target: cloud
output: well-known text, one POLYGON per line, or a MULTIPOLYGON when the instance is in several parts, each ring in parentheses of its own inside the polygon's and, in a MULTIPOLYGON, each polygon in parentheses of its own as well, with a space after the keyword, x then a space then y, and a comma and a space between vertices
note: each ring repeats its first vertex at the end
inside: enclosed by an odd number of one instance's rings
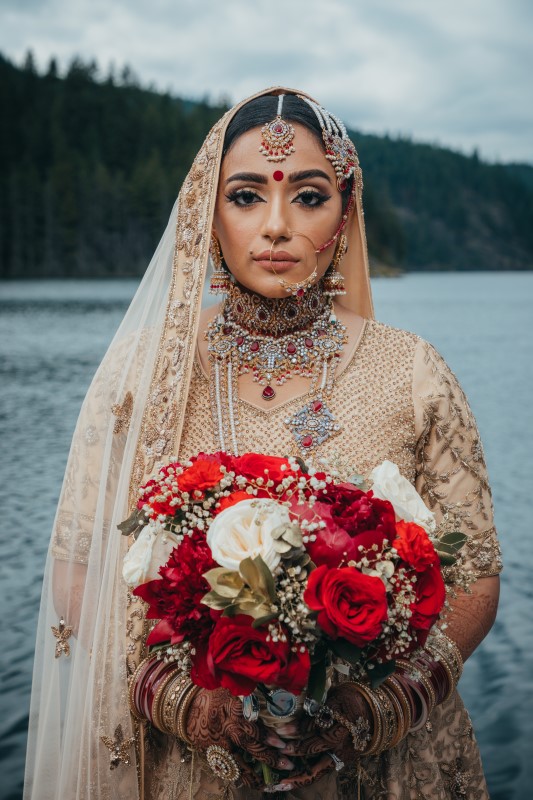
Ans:
POLYGON ((65 66, 75 53, 87 59, 95 57, 105 72, 110 62, 130 65, 143 81, 188 97, 228 96, 235 101, 267 85, 281 84, 307 90, 350 125, 368 131, 412 134, 417 139, 436 141, 469 151, 476 147, 488 158, 533 160, 533 107, 530 76, 533 72, 533 49, 530 45, 533 5, 527 0, 448 0, 429 3, 425 0, 308 0, 123 0, 26 0, 3 0, 0 21, 0 50, 19 61, 30 46, 42 67, 53 54, 65 66))

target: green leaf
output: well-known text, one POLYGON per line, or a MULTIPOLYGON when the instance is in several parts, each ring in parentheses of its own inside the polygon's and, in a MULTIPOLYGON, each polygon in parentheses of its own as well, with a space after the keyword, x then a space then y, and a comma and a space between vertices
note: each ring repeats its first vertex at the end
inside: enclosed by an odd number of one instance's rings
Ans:
POLYGON ((372 687, 374 689, 378 687, 382 683, 395 671, 396 665, 395 661, 375 664, 372 669, 366 668, 367 673, 372 687))
POLYGON ((135 509, 127 519, 116 526, 121 532, 122 535, 128 536, 144 526, 147 521, 143 510, 135 509))
POLYGON ((307 695, 319 703, 322 703, 325 691, 326 683, 326 663, 325 659, 321 659, 321 660, 313 664, 310 671, 307 689, 307 695))
POLYGON ((239 569, 240 573, 246 582, 254 592, 258 593, 271 600, 271 602, 275 602, 277 598, 274 580, 270 570, 260 555, 252 559, 249 557, 240 562, 239 569))
POLYGON ((452 566, 457 562, 457 557, 454 555, 445 554, 439 551, 438 554, 441 565, 446 566, 452 566))
POLYGON ((344 639, 340 638, 332 642, 330 646, 333 652, 342 659, 355 666, 360 660, 362 649, 344 639))

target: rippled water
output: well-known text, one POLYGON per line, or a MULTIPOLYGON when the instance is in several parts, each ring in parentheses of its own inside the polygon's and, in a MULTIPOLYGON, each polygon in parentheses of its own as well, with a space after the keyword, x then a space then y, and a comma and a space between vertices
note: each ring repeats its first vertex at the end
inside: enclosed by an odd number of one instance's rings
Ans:
MULTIPOLYGON (((415 275, 373 282, 377 317, 384 322, 415 331, 437 345, 461 380, 477 417, 486 450, 506 568, 502 577, 502 598, 498 619, 490 636, 468 662, 461 683, 462 694, 471 713, 478 736, 493 800, 522 800, 530 797, 533 774, 531 747, 533 728, 533 638, 532 589, 533 555, 529 502, 533 492, 533 338, 532 334, 533 274, 471 274, 415 275)), ((132 282, 46 282, 0 284, 0 410, 2 514, 0 525, 0 585, 2 601, 0 620, 0 795, 7 800, 20 798, 32 663, 32 651, 44 558, 70 439, 87 385, 136 287, 132 282)))

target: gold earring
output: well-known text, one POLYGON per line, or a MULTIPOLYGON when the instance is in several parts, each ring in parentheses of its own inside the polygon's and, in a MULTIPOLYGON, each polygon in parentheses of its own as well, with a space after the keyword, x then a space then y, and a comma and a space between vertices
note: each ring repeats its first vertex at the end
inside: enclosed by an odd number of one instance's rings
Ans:
POLYGON ((339 238, 331 264, 326 273, 323 280, 323 290, 325 294, 332 297, 346 294, 343 275, 337 270, 348 248, 346 235, 342 234, 339 238))
POLYGON ((223 259, 219 242, 214 234, 211 234, 210 255, 215 268, 210 281, 209 293, 214 295, 227 293, 231 282, 228 273, 224 267, 223 259))

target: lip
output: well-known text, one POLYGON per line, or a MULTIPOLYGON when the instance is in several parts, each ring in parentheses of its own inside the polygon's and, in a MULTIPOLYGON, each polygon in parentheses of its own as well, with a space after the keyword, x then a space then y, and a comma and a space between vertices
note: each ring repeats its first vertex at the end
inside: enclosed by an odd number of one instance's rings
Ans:
POLYGON ((253 257, 253 260, 262 267, 267 269, 272 270, 271 260, 275 265, 275 270, 280 272, 288 270, 294 267, 300 260, 288 252, 286 251, 276 251, 272 253, 272 260, 270 257, 270 250, 266 250, 253 257))
POLYGON ((270 260, 278 262, 296 262, 300 260, 288 252, 283 250, 279 251, 272 252, 272 258, 270 258, 271 250, 266 250, 255 256, 252 258, 256 261, 270 261, 270 260))

